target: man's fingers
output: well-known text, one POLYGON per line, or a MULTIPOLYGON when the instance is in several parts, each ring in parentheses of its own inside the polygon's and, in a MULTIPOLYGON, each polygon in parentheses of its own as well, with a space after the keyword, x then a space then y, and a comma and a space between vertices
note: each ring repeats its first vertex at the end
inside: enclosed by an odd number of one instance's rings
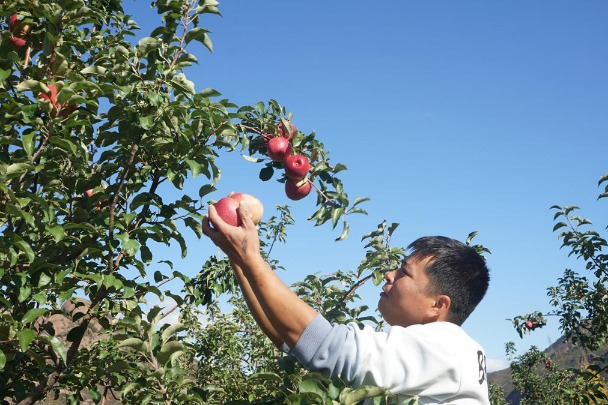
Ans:
POLYGON ((208 213, 203 219, 202 228, 204 234, 213 240, 218 237, 219 233, 218 231, 222 232, 222 228, 227 225, 225 223, 217 213, 214 206, 210 205, 208 209, 208 213))
POLYGON ((222 231, 222 228, 226 225, 222 218, 218 215, 214 205, 209 205, 208 212, 207 216, 214 230, 218 230, 222 231))
POLYGON ((238 213, 245 228, 248 228, 255 227, 255 225, 252 220, 250 211, 249 211, 247 203, 241 202, 240 202, 239 206, 238 213))
POLYGON ((209 218, 208 216, 204 216, 202 222, 202 228, 203 234, 209 237, 211 237, 216 231, 211 227, 209 218))

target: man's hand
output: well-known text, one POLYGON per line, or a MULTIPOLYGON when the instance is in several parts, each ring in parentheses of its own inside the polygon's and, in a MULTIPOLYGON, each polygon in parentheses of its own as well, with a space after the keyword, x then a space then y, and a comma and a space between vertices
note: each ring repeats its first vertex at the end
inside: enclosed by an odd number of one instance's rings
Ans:
POLYGON ((202 229, 204 234, 212 240, 228 257, 230 261, 240 266, 248 267, 249 264, 261 259, 260 248, 260 243, 257 226, 252 221, 251 216, 245 203, 239 205, 238 213, 241 218, 243 226, 238 227, 232 226, 223 221, 216 211, 213 205, 209 205, 208 215, 203 218, 202 229))

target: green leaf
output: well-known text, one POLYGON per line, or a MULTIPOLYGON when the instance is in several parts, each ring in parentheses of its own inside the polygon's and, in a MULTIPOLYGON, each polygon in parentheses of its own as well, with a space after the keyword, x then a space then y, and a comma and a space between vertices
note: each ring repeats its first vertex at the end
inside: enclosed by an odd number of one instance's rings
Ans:
POLYGON ((205 33, 203 39, 202 44, 211 52, 213 52, 213 45, 210 36, 205 33))
POLYGON ((36 332, 32 329, 26 328, 28 329, 23 329, 17 332, 16 334, 18 338, 21 351, 25 352, 29 346, 30 344, 34 339, 36 335, 36 332))
POLYGON ((391 223, 387 231, 389 236, 392 236, 393 233, 399 225, 399 223, 391 223))
POLYGON ((201 172, 201 166, 197 161, 190 159, 184 159, 184 160, 189 167, 192 173, 192 177, 194 178, 198 176, 201 172))
POLYGON ((43 92, 48 93, 49 91, 48 87, 43 83, 39 81, 30 79, 29 80, 25 80, 16 85, 17 90, 21 91, 30 90, 34 93, 36 93, 43 92))
POLYGON ((260 158, 258 158, 250 156, 244 154, 240 155, 246 160, 255 163, 259 163, 265 160, 266 159, 260 158))
POLYGON ((214 191, 216 191, 216 187, 212 185, 208 184, 206 184, 201 187, 200 188, 198 193, 200 198, 214 191))
POLYGON ((300 392, 305 393, 313 393, 319 395, 324 400, 328 397, 327 388, 319 381, 311 379, 302 381, 299 385, 300 392))
POLYGON ((331 210, 332 227, 335 228, 339 220, 345 212, 345 208, 344 207, 340 207, 331 210))
POLYGON ((19 177, 35 167, 28 163, 14 163, 7 166, 0 166, 0 173, 4 174, 7 179, 11 179, 19 177))
POLYGON ((144 116, 140 116, 138 120, 140 125, 142 129, 146 130, 150 130, 154 125, 155 116, 153 115, 148 115, 144 116))
POLYGON ((36 134, 35 132, 32 132, 28 133, 24 133, 22 136, 22 144, 25 151, 28 157, 31 158, 34 153, 35 147, 35 142, 36 134))
POLYGON ((67 350, 61 340, 55 336, 49 336, 43 335, 38 338, 47 343, 52 347, 56 354, 58 354, 65 364, 67 364, 67 350))
POLYGON ((185 42, 188 43, 192 41, 192 40, 196 40, 202 44, 204 44, 206 34, 210 31, 200 27, 195 27, 186 33, 185 38, 185 42))
POLYGON ((353 405, 357 404, 366 399, 381 396, 390 396, 391 392, 383 388, 372 386, 361 386, 355 389, 346 388, 340 395, 339 399, 341 405, 353 405))
POLYGON ((90 66, 87 66, 79 72, 83 75, 94 74, 101 74, 101 75, 105 74, 107 70, 105 67, 94 65, 90 66))
POLYGON ((260 170, 259 177, 262 181, 267 181, 271 179, 274 173, 274 170, 271 164, 267 164, 265 167, 260 170))
POLYGON ((44 308, 35 308, 28 310, 23 317, 21 321, 22 324, 28 324, 32 322, 49 311, 48 309, 44 308))
POLYGON ((76 144, 75 143, 63 138, 57 137, 50 137, 49 139, 49 143, 73 155, 77 154, 78 149, 76 144))
POLYGON ((41 273, 38 280, 37 287, 43 287, 48 285, 52 280, 51 276, 45 273, 41 273))
POLYGON ((119 344, 118 347, 129 347, 134 349, 142 353, 145 352, 145 345, 143 341, 141 339, 133 337, 134 338, 130 338, 126 339, 119 344))
POLYGON ((156 356, 160 364, 164 365, 171 359, 172 355, 183 350, 184 346, 182 342, 176 341, 170 341, 162 345, 161 349, 156 356))
POLYGON ((3 351, 0 348, 0 370, 1 370, 5 367, 6 361, 6 357, 3 351))
POLYGON ((333 173, 337 173, 344 170, 347 170, 347 167, 343 164, 337 164, 334 168, 333 173))
POLYGON ((140 40, 137 46, 137 56, 141 58, 142 57, 147 57, 148 54, 153 51, 160 48, 163 42, 155 38, 147 37, 140 40))
POLYGON ((185 325, 182 323, 177 323, 169 326, 162 332, 161 337, 163 343, 167 342, 174 334, 178 332, 186 329, 185 325))
POLYGON ((145 245, 142 245, 140 249, 141 260, 145 263, 148 264, 152 262, 153 256, 151 251, 149 247, 145 245))
POLYGON ((66 234, 64 228, 60 225, 50 226, 46 225, 45 228, 46 232, 48 232, 53 238, 55 242, 59 242, 60 241, 64 238, 66 234))
POLYGON ((181 250, 181 257, 184 258, 187 256, 187 244, 185 240, 181 234, 175 231, 172 235, 173 239, 177 241, 180 246, 181 250))
POLYGON ((19 289, 19 293, 17 298, 19 303, 23 302, 31 296, 31 292, 32 290, 30 285, 26 284, 22 285, 21 285, 19 289))
POLYGON ((335 241, 341 241, 347 238, 349 234, 349 225, 347 221, 343 221, 343 229, 341 233, 338 238, 335 239, 335 241))
POLYGON ((129 392, 136 388, 141 386, 142 385, 137 382, 131 382, 125 385, 125 386, 121 391, 121 397, 124 398, 126 397, 129 392))
POLYGON ((181 93, 187 96, 193 95, 195 92, 195 87, 193 82, 187 79, 183 73, 181 73, 176 75, 170 82, 174 87, 176 89, 181 93))
POLYGON ((277 374, 273 373, 256 373, 252 375, 251 374, 250 379, 257 379, 265 381, 272 382, 279 384, 283 383, 283 378, 277 374))
POLYGON ((359 197, 354 201, 353 206, 353 207, 358 205, 359 204, 363 202, 368 201, 371 199, 367 197, 359 197))
POLYGON ((208 98, 213 97, 217 97, 221 96, 221 93, 214 89, 210 88, 204 88, 200 93, 202 97, 208 98))
POLYGON ((11 75, 12 71, 11 69, 0 69, 0 82, 4 82, 11 75))

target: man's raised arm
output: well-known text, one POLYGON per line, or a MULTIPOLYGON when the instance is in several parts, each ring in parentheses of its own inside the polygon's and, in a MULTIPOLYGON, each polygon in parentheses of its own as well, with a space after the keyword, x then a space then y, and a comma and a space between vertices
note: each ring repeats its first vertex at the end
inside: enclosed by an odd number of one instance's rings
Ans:
POLYGON ((278 347, 283 341, 292 349, 306 327, 316 316, 317 312, 302 300, 283 283, 264 260, 260 252, 260 243, 257 228, 251 219, 246 206, 242 202, 239 211, 243 226, 235 227, 227 224, 220 218, 213 206, 209 207, 208 215, 203 221, 203 233, 227 254, 239 279, 239 271, 242 272, 239 282, 248 305, 254 317, 262 329, 278 347))

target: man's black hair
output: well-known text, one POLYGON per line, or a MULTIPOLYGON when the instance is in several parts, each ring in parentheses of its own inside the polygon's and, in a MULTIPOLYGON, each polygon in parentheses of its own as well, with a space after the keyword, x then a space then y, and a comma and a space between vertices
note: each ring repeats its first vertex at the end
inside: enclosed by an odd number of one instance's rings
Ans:
POLYGON ((451 306, 448 320, 460 326, 464 322, 483 298, 489 286, 489 270, 483 257, 473 248, 457 240, 442 236, 429 236, 420 238, 411 243, 408 248, 411 252, 409 257, 415 260, 430 259, 426 267, 427 274, 429 278, 429 292, 435 294, 443 294, 449 296, 451 300, 451 306))

